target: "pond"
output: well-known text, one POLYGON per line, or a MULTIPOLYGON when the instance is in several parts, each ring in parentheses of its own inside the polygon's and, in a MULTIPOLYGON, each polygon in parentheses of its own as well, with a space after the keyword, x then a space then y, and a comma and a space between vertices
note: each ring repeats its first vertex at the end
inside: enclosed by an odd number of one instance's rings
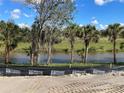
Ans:
MULTIPOLYGON (((113 62, 113 54, 111 53, 98 53, 94 54, 89 54, 88 57, 88 62, 105 62, 103 63, 108 62, 113 62)), ((25 54, 14 54, 10 57, 10 61, 14 63, 23 64, 28 64, 30 61, 30 57, 25 54)), ((57 54, 53 54, 52 59, 53 63, 66 63, 70 62, 70 56, 69 54, 59 53, 55 53, 57 54)), ((44 55, 40 55, 38 61, 39 59, 39 63, 46 63, 47 59, 47 55, 45 53, 44 55)), ((117 62, 124 62, 124 53, 117 53, 117 62)), ((82 60, 81 56, 77 55, 74 55, 74 62, 78 62, 82 61, 82 60)), ((2 57, 0 57, 0 63, 3 63, 4 62, 4 58, 2 57)))

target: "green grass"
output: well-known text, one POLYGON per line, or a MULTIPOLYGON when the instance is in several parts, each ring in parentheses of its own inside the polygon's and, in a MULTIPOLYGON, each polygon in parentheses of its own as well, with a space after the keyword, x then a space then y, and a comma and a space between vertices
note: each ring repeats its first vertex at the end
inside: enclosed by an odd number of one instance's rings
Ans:
MULTIPOLYGON (((112 49, 112 44, 109 40, 108 42, 108 38, 101 38, 98 43, 92 43, 90 44, 90 48, 94 48, 96 51, 97 52, 110 52, 112 49)), ((70 45, 68 41, 69 40, 64 40, 62 43, 54 45, 54 48, 59 51, 62 50, 66 49, 70 50, 70 45)), ((80 49, 84 48, 83 41, 82 41, 78 39, 77 41, 76 39, 75 46, 75 51, 82 50, 80 49)), ((124 50, 120 50, 120 43, 124 42, 124 39, 121 39, 121 38, 117 40, 117 46, 116 47, 119 52, 123 52, 124 50)))
MULTIPOLYGON (((57 64, 53 63, 53 64, 46 65, 44 64, 34 65, 34 67, 39 67, 52 68, 83 68, 96 67, 109 67, 110 65, 111 64, 107 64, 95 63, 86 63, 88 64, 80 63, 75 63, 71 64, 67 63, 68 64, 65 63, 61 64, 57 64)), ((0 64, 0 66, 14 67, 32 67, 32 65, 30 64, 0 64)))
POLYGON ((30 45, 31 44, 26 42, 24 43, 22 42, 18 44, 18 47, 13 51, 16 52, 20 52, 18 53, 22 52, 20 53, 25 53, 25 49, 29 49, 30 45))
MULTIPOLYGON (((92 43, 90 44, 90 48, 95 49, 95 52, 111 52, 112 50, 112 44, 109 40, 108 42, 108 38, 100 38, 99 42, 97 43, 92 43)), ((56 44, 52 47, 58 52, 70 51, 70 44, 68 40, 66 39, 64 39, 61 43, 57 44, 56 44)), ((21 53, 25 53, 25 49, 28 49, 30 47, 30 43, 28 43, 24 42, 26 43, 22 42, 18 44, 18 47, 12 52, 21 53)), ((78 39, 75 41, 75 51, 78 51, 83 49, 84 48, 83 41, 82 41, 78 39)), ((118 40, 117 38, 117 50, 120 52, 124 52, 124 48, 122 51, 120 48, 120 43, 124 42, 124 39, 119 38, 118 40)), ((0 45, 1 45, 0 48, 0 54, 3 54, 5 49, 4 48, 3 42, 1 40, 0 45)))
POLYGON ((112 64, 111 62, 105 63, 98 62, 90 63, 85 63, 87 64, 81 63, 75 63, 75 62, 72 64, 71 65, 68 61, 68 63, 62 63, 56 64, 58 63, 47 64, 49 65, 45 64, 39 64, 31 65, 30 63, 26 64, 8 64, 0 63, 0 66, 5 67, 5 66, 8 67, 34 67, 49 68, 91 68, 104 67, 108 67, 109 68, 119 66, 124 66, 124 62, 119 62, 116 64, 112 64))
MULTIPOLYGON (((53 64, 47 65, 43 65, 43 67, 56 68, 86 68, 99 67, 109 67, 109 64, 98 64, 86 63, 88 64, 80 63, 76 63, 72 64, 53 64)), ((42 65, 41 64, 41 66, 42 66, 42 65)))

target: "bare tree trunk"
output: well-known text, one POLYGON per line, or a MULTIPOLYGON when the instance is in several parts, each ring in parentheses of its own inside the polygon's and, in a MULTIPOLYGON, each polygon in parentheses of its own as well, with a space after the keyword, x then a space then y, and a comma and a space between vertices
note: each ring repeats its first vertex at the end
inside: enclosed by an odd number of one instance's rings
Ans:
POLYGON ((113 60, 114 62, 112 63, 116 64, 117 63, 116 56, 116 40, 114 40, 113 43, 113 60))
POLYGON ((38 54, 32 53, 31 56, 31 63, 32 67, 33 65, 37 65, 38 59, 38 54))
POLYGON ((52 53, 51 42, 48 42, 48 57, 47 64, 48 64, 52 63, 51 56, 52 58, 52 53))
POLYGON ((71 42, 71 63, 73 63, 74 59, 73 58, 74 50, 74 46, 71 42))
MULTIPOLYGON (((31 50, 30 54, 31 52, 31 57, 30 62, 31 60, 31 65, 33 66, 35 62, 35 55, 36 45, 34 40, 35 40, 34 36, 32 36, 33 38, 32 39, 31 50)), ((33 34, 32 33, 32 35, 33 35, 33 34)))
POLYGON ((32 38, 31 47, 31 53, 30 51, 31 56, 31 60, 30 60, 32 65, 36 65, 38 61, 38 55, 40 47, 39 43, 40 45, 39 40, 39 39, 37 35, 36 31, 39 31, 36 29, 40 29, 35 27, 33 28, 36 30, 32 30, 32 34, 31 32, 32 37, 30 38, 32 38))
POLYGON ((6 52, 5 59, 5 64, 8 64, 9 62, 9 54, 10 53, 6 52))
POLYGON ((7 30, 7 36, 6 40, 5 53, 5 64, 8 64, 9 62, 9 32, 7 30))
POLYGON ((86 46, 85 49, 84 57, 84 61, 82 62, 87 63, 88 53, 88 46, 86 46))
POLYGON ((5 64, 8 64, 9 62, 9 49, 8 44, 5 49, 5 64))
POLYGON ((35 57, 33 52, 31 55, 31 65, 35 65, 34 64, 35 57))
POLYGON ((38 63, 38 52, 35 56, 35 65, 39 64, 38 63))

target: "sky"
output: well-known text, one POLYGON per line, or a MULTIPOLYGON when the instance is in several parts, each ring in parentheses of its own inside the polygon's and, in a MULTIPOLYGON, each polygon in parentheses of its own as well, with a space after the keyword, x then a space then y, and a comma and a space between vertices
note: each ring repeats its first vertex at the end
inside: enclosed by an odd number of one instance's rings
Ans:
MULTIPOLYGON (((76 7, 76 9, 74 15, 74 22, 80 25, 80 26, 88 24, 92 24, 97 26, 97 28, 103 29, 107 27, 108 24, 119 23, 122 25, 124 25, 124 0, 72 0, 75 1, 76 7)), ((33 22, 36 15, 36 13, 30 8, 28 6, 21 3, 19 2, 25 0, 0 0, 0 20, 4 20, 6 21, 10 19, 13 19, 15 23, 19 25, 20 27, 27 26, 31 26, 33 22), (15 2, 16 1, 18 2, 15 2)))

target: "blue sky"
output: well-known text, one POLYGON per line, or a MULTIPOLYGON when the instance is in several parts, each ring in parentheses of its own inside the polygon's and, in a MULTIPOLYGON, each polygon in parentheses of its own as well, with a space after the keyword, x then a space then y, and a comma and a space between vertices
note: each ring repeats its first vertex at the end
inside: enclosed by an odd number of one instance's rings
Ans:
MULTIPOLYGON (((117 23, 122 23, 120 24, 124 25, 124 0, 75 0, 77 9, 76 9, 75 13, 74 22, 75 22, 80 25, 91 24, 93 24, 97 26, 97 27, 102 29, 103 28, 107 27, 108 24, 117 23)), ((0 0, 0 20, 6 20, 13 19, 17 25, 23 26, 25 25, 27 26, 32 24, 36 14, 35 13, 34 11, 21 3, 17 2, 13 2, 14 0, 0 0)), ((22 0, 15 0, 17 1, 24 1, 22 0)))

